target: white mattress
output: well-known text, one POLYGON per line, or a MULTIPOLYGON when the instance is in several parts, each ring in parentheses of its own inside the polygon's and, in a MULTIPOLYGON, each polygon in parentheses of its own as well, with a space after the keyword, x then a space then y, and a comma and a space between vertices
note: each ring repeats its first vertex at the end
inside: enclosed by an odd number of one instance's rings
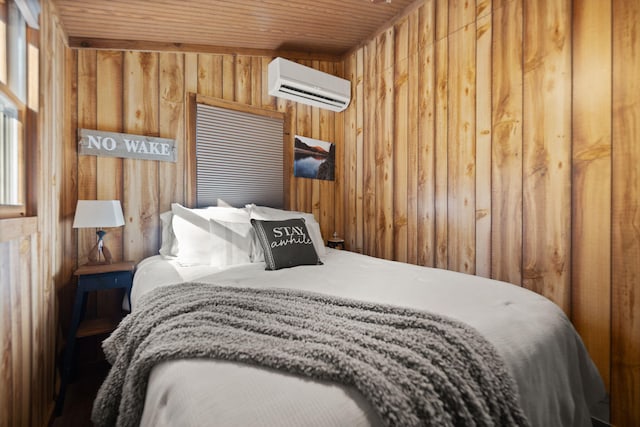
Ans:
MULTIPOLYGON (((580 338, 563 312, 546 298, 517 286, 480 277, 383 260, 348 252, 328 249, 322 266, 305 266, 266 272, 264 263, 246 264, 225 269, 209 267, 183 267, 157 256, 146 259, 137 266, 132 293, 132 307, 142 294, 158 286, 189 281, 199 281, 232 286, 295 288, 373 302, 389 303, 443 314, 467 323, 481 332, 498 349, 518 385, 522 407, 533 426, 590 426, 590 408, 606 396, 603 383, 580 338)), ((361 426, 380 425, 377 417, 356 390, 345 386, 318 381, 244 364, 211 360, 181 360, 164 363, 153 369, 149 383, 141 426, 361 426)))

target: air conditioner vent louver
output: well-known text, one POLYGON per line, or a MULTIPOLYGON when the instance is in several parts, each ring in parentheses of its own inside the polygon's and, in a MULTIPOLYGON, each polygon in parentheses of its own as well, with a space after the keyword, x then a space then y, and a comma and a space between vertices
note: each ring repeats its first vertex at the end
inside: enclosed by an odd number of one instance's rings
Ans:
POLYGON ((347 108, 350 101, 350 95, 351 85, 349 81, 282 58, 276 58, 268 65, 269 94, 275 96, 334 111, 342 111, 347 108))
MULTIPOLYGON (((340 101, 328 96, 324 96, 310 91, 303 90, 286 85, 281 85, 280 90, 292 95, 297 95, 305 98, 310 100, 314 100, 328 103, 337 107, 346 107, 345 102, 340 101)), ((339 109, 342 110, 343 108, 339 109)))

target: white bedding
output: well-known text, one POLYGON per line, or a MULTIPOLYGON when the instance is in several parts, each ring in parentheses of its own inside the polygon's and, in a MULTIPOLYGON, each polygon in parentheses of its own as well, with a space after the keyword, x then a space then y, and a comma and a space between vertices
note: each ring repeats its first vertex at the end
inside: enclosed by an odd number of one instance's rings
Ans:
MULTIPOLYGON (((375 302, 387 303, 435 312, 463 321, 476 328, 496 347, 516 380, 523 409, 533 426, 590 426, 590 408, 606 396, 603 383, 574 328, 561 310, 546 298, 520 287, 480 277, 383 260, 343 251, 328 249, 321 266, 302 266, 274 271, 264 271, 265 263, 244 264, 226 268, 204 266, 182 267, 175 261, 164 260, 159 256, 148 258, 138 265, 131 297, 133 310, 139 297, 155 287, 188 281, 197 281, 234 286, 294 288, 375 302)), ((380 425, 377 417, 358 392, 349 387, 312 380, 268 369, 224 361, 204 360, 180 360, 161 364, 153 369, 149 382, 141 426, 359 426, 380 425)))

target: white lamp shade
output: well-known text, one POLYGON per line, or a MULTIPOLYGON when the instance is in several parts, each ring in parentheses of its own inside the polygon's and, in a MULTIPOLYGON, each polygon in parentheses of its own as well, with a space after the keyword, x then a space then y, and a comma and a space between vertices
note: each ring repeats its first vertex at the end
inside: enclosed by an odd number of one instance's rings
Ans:
POLYGON ((97 228, 118 227, 125 224, 121 205, 119 200, 78 200, 74 219, 73 228, 97 228))

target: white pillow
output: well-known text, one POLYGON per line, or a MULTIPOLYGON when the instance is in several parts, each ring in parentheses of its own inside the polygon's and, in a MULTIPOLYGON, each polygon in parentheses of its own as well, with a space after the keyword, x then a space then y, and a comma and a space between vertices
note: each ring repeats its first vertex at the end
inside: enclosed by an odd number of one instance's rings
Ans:
POLYGON ((254 236, 255 232, 251 223, 241 222, 227 222, 214 219, 209 220, 212 249, 212 255, 211 264, 218 266, 226 266, 247 263, 251 263, 254 243, 254 236))
POLYGON ((160 214, 160 218, 162 226, 162 239, 161 246, 159 250, 160 255, 166 259, 172 259, 176 257, 177 253, 177 244, 173 231, 172 222, 173 214, 171 211, 167 211, 160 214))
POLYGON ((252 219, 267 220, 283 220, 295 218, 304 218, 306 226, 314 245, 317 254, 321 257, 326 254, 326 250, 319 223, 316 220, 313 214, 304 212, 294 211, 290 211, 262 206, 258 206, 254 204, 247 204, 246 207, 252 219))
POLYGON ((176 250, 175 254, 179 263, 184 266, 199 265, 206 265, 223 266, 251 261, 251 250, 253 243, 253 236, 249 219, 249 214, 243 209, 224 207, 213 207, 202 209, 190 209, 174 202, 172 206, 172 225, 176 250), (227 223, 234 223, 241 224, 226 230, 227 223), (216 224, 212 226, 209 220, 217 220, 216 224), (243 226, 246 231, 242 232, 243 226))
POLYGON ((207 219, 218 219, 223 221, 236 222, 240 222, 249 221, 249 217, 248 213, 245 209, 225 206, 212 206, 204 208, 187 208, 178 203, 172 203, 171 207, 173 215, 179 215, 186 219, 190 219, 194 218, 194 215, 207 219))

